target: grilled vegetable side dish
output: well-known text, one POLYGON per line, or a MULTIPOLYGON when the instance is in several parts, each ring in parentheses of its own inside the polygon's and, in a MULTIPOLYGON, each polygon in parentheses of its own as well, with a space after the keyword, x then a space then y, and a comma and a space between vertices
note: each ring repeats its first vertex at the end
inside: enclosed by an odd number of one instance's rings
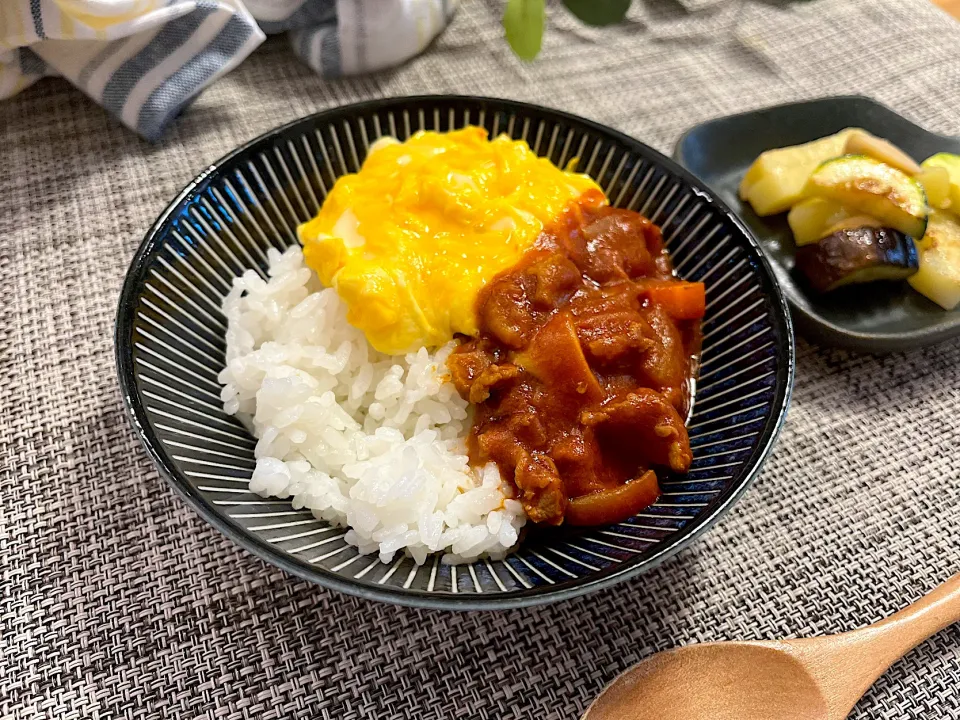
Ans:
POLYGON ((840 230, 814 244, 806 245, 798 249, 795 258, 796 266, 808 279, 811 285, 819 292, 826 292, 848 284, 885 280, 901 280, 915 274, 919 267, 917 248, 911 238, 895 230, 887 228, 862 227, 840 230))
POLYGON ((928 210, 925 194, 922 187, 916 180, 905 173, 881 162, 861 155, 846 155, 823 163, 810 175, 805 190, 805 196, 831 199, 862 214, 874 217, 883 224, 915 237, 921 237, 925 228, 928 210))
POLYGON ((946 309, 951 309, 960 304, 960 218, 948 212, 937 210, 932 210, 926 232, 918 245, 920 257, 919 271, 907 280, 913 288, 946 309))
POLYGON ((858 128, 848 128, 835 134, 801 145, 769 150, 761 154, 746 172, 739 189, 740 196, 761 217, 788 211, 787 220, 796 244, 795 267, 813 291, 824 294, 847 284, 908 279, 911 287, 948 311, 960 305, 960 155, 939 152, 919 164, 894 144, 858 128))
POLYGON ((740 198, 749 202, 759 216, 773 215, 785 211, 802 199, 804 187, 810 175, 822 162, 843 154, 847 138, 852 131, 849 130, 802 145, 766 151, 758 157, 745 174, 739 190, 740 198))
POLYGON ((853 227, 882 227, 882 222, 867 215, 861 214, 835 201, 814 197, 802 201, 793 207, 788 214, 788 222, 798 247, 816 242, 838 230, 853 227))
POLYGON ((941 209, 950 209, 955 213, 960 212, 960 155, 945 152, 933 155, 921 164, 922 170, 929 171, 939 167, 946 175, 946 183, 947 187, 946 204, 936 206, 941 209))

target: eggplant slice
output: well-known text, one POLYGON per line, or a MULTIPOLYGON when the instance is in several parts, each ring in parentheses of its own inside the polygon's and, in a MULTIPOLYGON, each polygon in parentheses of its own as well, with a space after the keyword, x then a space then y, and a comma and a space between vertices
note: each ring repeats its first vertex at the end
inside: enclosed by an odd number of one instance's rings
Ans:
POLYGON ((861 227, 839 230, 815 243, 798 248, 795 255, 795 264, 816 291, 824 293, 848 284, 870 282, 880 280, 902 280, 916 273, 919 268, 918 251, 912 238, 892 228, 861 227))

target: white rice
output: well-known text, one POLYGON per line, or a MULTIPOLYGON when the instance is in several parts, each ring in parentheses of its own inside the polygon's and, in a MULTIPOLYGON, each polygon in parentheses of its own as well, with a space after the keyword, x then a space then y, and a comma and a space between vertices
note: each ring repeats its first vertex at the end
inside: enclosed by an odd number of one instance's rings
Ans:
POLYGON ((376 553, 386 563, 402 550, 422 564, 431 552, 444 552, 444 562, 468 561, 483 555, 501 557, 516 544, 526 518, 508 483, 502 482, 495 464, 479 469, 469 467, 464 442, 471 426, 467 406, 450 382, 444 382, 445 362, 455 344, 451 343, 430 354, 425 348, 405 356, 388 356, 373 350, 362 333, 346 321, 346 307, 333 289, 323 288, 314 272, 305 266, 299 246, 282 253, 269 250, 269 282, 251 270, 236 280, 222 307, 228 321, 226 367, 219 375, 225 412, 237 415, 259 439, 250 489, 264 497, 292 498, 293 508, 309 508, 315 517, 349 528, 345 539, 364 553, 376 553))

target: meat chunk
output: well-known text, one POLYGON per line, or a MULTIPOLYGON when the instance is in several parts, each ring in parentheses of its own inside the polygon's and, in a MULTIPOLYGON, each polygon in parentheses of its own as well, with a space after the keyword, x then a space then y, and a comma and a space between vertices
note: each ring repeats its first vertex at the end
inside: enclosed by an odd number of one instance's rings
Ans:
POLYGON ((505 421, 508 428, 526 447, 538 449, 543 448, 548 439, 546 428, 533 410, 527 410, 511 414, 505 421))
POLYGON ((482 462, 493 461, 499 465, 504 476, 508 476, 527 453, 523 440, 516 435, 506 422, 496 422, 486 425, 476 437, 477 459, 482 462))
POLYGON ((531 306, 527 285, 533 285, 533 280, 523 274, 509 274, 494 280, 485 290, 481 297, 478 309, 478 319, 481 326, 502 344, 511 349, 518 349, 523 347, 536 330, 537 324, 537 317, 531 306))
POLYGON ((575 318, 578 337, 588 357, 604 366, 618 361, 631 362, 651 345, 655 335, 647 322, 640 313, 640 305, 634 283, 626 282, 604 287, 588 293, 579 294, 572 299, 570 306, 575 318))
POLYGON ((578 336, 587 354, 601 364, 608 365, 617 361, 628 360, 650 348, 654 341, 650 325, 635 311, 621 311, 583 318, 578 321, 577 328, 578 336))
POLYGON ((535 289, 532 296, 532 300, 535 305, 544 309, 553 309, 564 303, 582 283, 580 272, 570 260, 558 253, 552 253, 531 264, 527 269, 527 274, 533 279, 535 289))
POLYGON ((647 275, 656 270, 654 256, 659 253, 662 243, 659 229, 648 219, 636 213, 620 210, 613 210, 593 220, 582 228, 588 252, 580 269, 597 282, 602 283, 620 279, 628 279, 647 275))
POLYGON ((640 297, 640 288, 633 282, 620 281, 595 288, 585 289, 572 297, 569 305, 570 311, 576 318, 580 318, 627 310, 639 311, 641 307, 640 297))
POLYGON ((676 324, 659 305, 652 305, 642 310, 642 314, 651 328, 654 341, 643 355, 638 374, 644 384, 661 392, 667 397, 678 411, 683 411, 686 402, 685 388, 687 375, 690 371, 690 361, 684 345, 682 336, 676 324))
POLYGON ((653 275, 662 280, 673 278, 673 265, 670 258, 666 252, 662 252, 655 257, 655 261, 656 271, 653 275))
POLYGON ((477 459, 485 462, 491 460, 501 465, 501 469, 504 473, 515 466, 529 449, 541 450, 545 448, 548 437, 545 427, 535 413, 528 409, 507 414, 485 424, 482 430, 476 437, 477 459))
POLYGON ((574 428, 566 435, 554 442, 550 449, 549 455, 554 461, 562 478, 569 498, 573 498, 605 489, 620 482, 620 478, 611 478, 608 473, 602 472, 605 468, 599 458, 601 451, 593 432, 574 428))
POLYGON ((478 341, 469 341, 460 345, 450 356, 447 361, 447 367, 450 373, 451 380, 460 395, 466 400, 470 399, 471 390, 476 380, 494 361, 493 355, 482 347, 478 341))
POLYGON ((678 473, 687 472, 693 459, 688 435, 682 419, 672 404, 656 391, 648 388, 638 388, 633 392, 605 404, 598 409, 584 411, 581 415, 581 422, 587 427, 595 428, 602 444, 613 444, 622 451, 633 452, 638 465, 652 465, 665 466, 678 473))
POLYGON ((567 505, 567 499, 563 485, 555 464, 550 457, 540 453, 531 453, 521 460, 516 469, 514 478, 516 486, 521 492, 521 502, 530 520, 536 523, 558 525, 562 523, 567 505))
POLYGON ((586 345, 592 357, 601 362, 610 363, 622 359, 626 356, 643 352, 650 348, 652 341, 648 336, 648 326, 640 320, 628 316, 624 318, 608 318, 608 322, 602 326, 602 331, 597 333, 587 341, 586 345))
POLYGON ((473 404, 474 422, 467 445, 471 463, 496 462, 504 479, 512 480, 529 519, 535 523, 603 524, 629 517, 656 500, 660 489, 651 465, 683 473, 692 461, 687 433, 681 418, 687 400, 685 390, 694 366, 689 355, 699 350, 699 315, 676 312, 684 298, 666 297, 664 288, 677 286, 658 228, 639 214, 607 207, 600 196, 570 206, 559 222, 546 228, 518 265, 494 278, 481 292, 477 305, 478 338, 464 343, 448 360, 451 377, 462 396, 473 404))
POLYGON ((487 365, 476 378, 470 388, 468 399, 472 404, 480 404, 489 398, 491 389, 502 386, 519 375, 520 369, 515 365, 508 363, 502 365, 494 364, 487 365))

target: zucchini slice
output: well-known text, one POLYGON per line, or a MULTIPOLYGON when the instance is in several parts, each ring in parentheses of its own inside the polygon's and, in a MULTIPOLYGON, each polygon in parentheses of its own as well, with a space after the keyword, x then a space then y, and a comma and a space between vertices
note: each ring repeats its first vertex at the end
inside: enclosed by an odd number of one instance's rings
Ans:
POLYGON ((950 213, 938 210, 932 210, 926 232, 918 244, 920 267, 919 272, 907 279, 913 288, 947 310, 955 308, 960 302, 960 219, 950 213))
POLYGON ((823 237, 830 235, 838 231, 843 230, 862 228, 879 228, 883 227, 882 223, 872 217, 861 215, 854 215, 846 218, 829 227, 823 237))
POLYGON ((808 196, 830 199, 875 218, 885 226, 917 238, 922 237, 926 224, 928 210, 925 194, 922 187, 916 180, 900 170, 868 157, 859 155, 846 155, 822 163, 809 178, 805 191, 808 196))
POLYGON ((837 231, 816 243, 799 248, 795 256, 796 267, 807 279, 812 287, 819 292, 828 292, 844 285, 882 280, 897 280, 906 278, 917 272, 919 267, 917 248, 910 237, 896 230, 885 228, 862 227, 837 231))

